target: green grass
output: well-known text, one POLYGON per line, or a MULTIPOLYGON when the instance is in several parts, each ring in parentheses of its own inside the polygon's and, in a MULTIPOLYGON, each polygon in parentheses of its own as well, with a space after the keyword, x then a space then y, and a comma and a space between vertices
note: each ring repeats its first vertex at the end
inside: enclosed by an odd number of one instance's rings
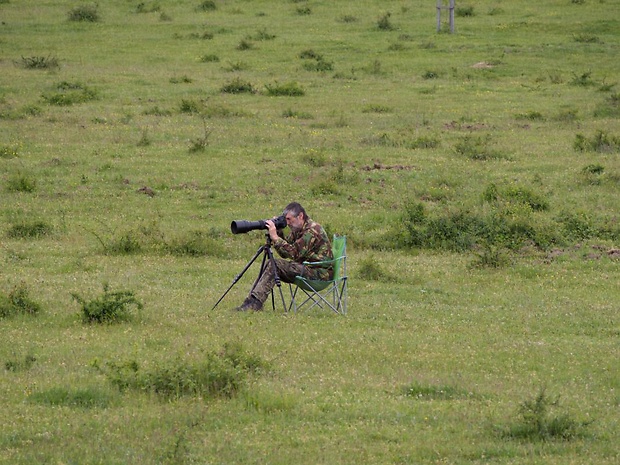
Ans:
POLYGON ((0 1, 0 298, 2 306, 0 464, 371 463, 617 464, 618 460, 618 373, 620 224, 617 219, 620 172, 617 78, 620 74, 618 0, 477 2, 459 5, 455 34, 436 31, 434 2, 218 0, 135 2, 115 0, 97 3, 0 1), (231 220, 271 218, 291 201, 300 201, 329 232, 348 235, 349 301, 347 317, 314 311, 285 315, 279 307, 256 314, 234 313, 252 283, 254 268, 238 282, 215 310, 210 310, 265 239, 260 232, 231 235, 231 220), (100 311, 124 302, 140 310, 112 325, 85 322, 83 306, 100 311), (223 379, 224 395, 209 382, 223 379))

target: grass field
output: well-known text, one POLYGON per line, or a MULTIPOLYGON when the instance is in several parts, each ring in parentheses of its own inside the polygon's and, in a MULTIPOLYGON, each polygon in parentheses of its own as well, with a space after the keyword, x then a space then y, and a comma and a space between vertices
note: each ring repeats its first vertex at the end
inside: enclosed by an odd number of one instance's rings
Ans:
POLYGON ((385 464, 616 464, 620 459, 620 314, 620 97, 620 0, 457 1, 455 34, 448 33, 446 11, 436 32, 436 1, 209 0, 76 2, 0 0, 0 412, 0 464, 101 464, 362 463, 385 464), (232 311, 244 298, 254 276, 244 276, 214 311, 212 307, 265 239, 261 231, 231 235, 231 220, 272 218, 290 201, 298 201, 331 233, 348 237, 349 301, 346 317, 315 310, 288 315, 279 307, 252 314, 232 311))

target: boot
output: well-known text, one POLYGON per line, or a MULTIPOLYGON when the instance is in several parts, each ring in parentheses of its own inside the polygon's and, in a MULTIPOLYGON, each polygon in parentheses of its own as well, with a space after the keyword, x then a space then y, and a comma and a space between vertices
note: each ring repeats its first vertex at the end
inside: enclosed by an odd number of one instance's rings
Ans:
POLYGON ((237 311, 258 311, 262 310, 262 306, 263 306, 262 302, 252 295, 251 295, 245 299, 241 306, 236 308, 237 311))

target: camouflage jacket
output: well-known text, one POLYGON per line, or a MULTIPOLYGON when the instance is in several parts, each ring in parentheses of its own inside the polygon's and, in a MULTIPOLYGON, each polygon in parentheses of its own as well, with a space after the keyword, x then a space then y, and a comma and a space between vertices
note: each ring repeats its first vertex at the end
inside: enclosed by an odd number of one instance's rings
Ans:
MULTIPOLYGON (((316 262, 329 260, 333 259, 332 248, 331 243, 325 231, 321 225, 309 219, 308 219, 299 231, 291 231, 286 238, 281 237, 282 232, 279 231, 280 238, 273 244, 277 252, 282 258, 289 259, 299 263, 306 262, 316 262)), ((331 266, 319 268, 320 279, 327 280, 331 279, 333 272, 331 266)))

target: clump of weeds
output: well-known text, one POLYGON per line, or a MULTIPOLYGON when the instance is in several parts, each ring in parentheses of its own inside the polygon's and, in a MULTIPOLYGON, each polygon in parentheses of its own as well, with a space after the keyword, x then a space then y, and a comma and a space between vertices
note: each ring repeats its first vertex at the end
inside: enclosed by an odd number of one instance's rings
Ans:
POLYGON ((76 293, 71 293, 72 297, 81 307, 81 312, 82 320, 86 323, 115 323, 129 320, 134 310, 142 310, 143 304, 135 296, 134 291, 111 291, 109 286, 106 282, 103 286, 103 294, 98 297, 88 300, 76 293))

